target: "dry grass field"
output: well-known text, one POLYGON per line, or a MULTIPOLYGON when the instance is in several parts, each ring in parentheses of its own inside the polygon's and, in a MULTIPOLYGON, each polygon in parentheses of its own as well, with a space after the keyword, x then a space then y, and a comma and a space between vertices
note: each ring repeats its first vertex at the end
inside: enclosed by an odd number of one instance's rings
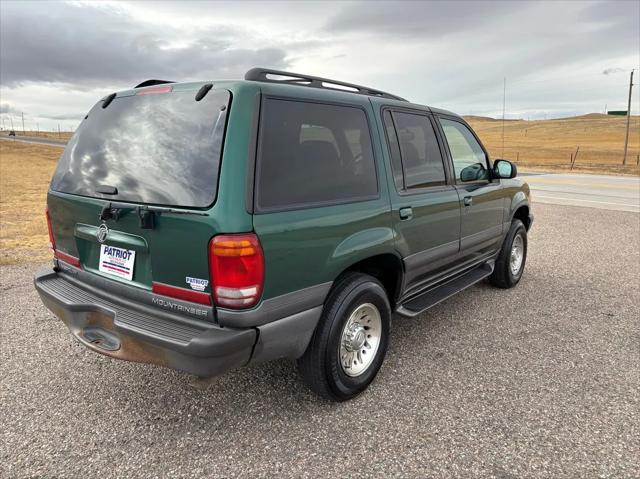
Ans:
POLYGON ((505 158, 514 161, 524 167, 558 170, 570 169, 571 155, 579 148, 573 171, 586 171, 608 173, 640 174, 640 168, 637 163, 640 152, 640 116, 632 116, 631 121, 627 167, 622 167, 626 118, 599 114, 591 114, 572 118, 534 121, 518 120, 505 120, 504 153, 502 151, 502 120, 471 116, 466 118, 488 149, 492 158, 505 158))
POLYGON ((44 261, 52 256, 48 248, 49 243, 45 215, 45 205, 47 188, 58 158, 63 150, 59 147, 40 145, 0 140, 0 264, 15 264, 30 261, 44 261))

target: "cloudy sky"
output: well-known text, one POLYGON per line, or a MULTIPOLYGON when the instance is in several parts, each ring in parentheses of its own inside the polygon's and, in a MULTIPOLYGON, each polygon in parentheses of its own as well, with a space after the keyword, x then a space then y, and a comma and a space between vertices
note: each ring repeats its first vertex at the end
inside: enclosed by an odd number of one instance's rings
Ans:
MULTIPOLYGON (((461 114, 501 116, 504 76, 507 80, 506 101, 508 118, 538 118, 566 116, 613 109, 625 109, 630 69, 640 68, 640 4, 637 0, 546 2, 471 1, 379 2, 99 2, 92 1, 46 2, 1 0, 0 5, 0 115, 7 129, 12 118, 18 130, 22 111, 29 130, 39 124, 41 129, 73 129, 97 99, 115 90, 128 88, 150 77, 177 81, 238 78, 255 65, 326 76, 387 90, 415 102, 450 109, 461 114)), ((640 88, 635 89, 633 113, 640 111, 640 88)))

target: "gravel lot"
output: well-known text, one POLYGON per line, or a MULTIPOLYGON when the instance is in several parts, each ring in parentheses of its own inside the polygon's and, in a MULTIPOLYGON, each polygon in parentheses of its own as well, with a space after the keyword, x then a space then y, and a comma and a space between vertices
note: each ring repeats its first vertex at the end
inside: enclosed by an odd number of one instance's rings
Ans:
POLYGON ((184 375, 153 366, 119 362, 94 354, 74 342, 63 325, 41 305, 30 279, 39 265, 2 267, 0 382, 0 477, 132 477, 136 476, 209 477, 215 476, 374 477, 400 476, 441 477, 640 477, 640 235, 639 214, 537 204, 527 267, 522 283, 512 291, 500 291, 481 283, 414 319, 395 320, 391 347, 381 372, 369 391, 350 403, 335 405, 317 400, 298 380, 293 363, 280 361, 230 373, 203 387, 184 375))

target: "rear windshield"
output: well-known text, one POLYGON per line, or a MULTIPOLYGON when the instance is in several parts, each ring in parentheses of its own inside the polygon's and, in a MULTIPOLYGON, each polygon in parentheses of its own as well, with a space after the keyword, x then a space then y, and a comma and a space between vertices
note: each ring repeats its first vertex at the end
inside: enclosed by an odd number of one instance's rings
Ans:
POLYGON ((60 192, 119 201, 186 207, 208 207, 215 201, 219 167, 230 94, 227 90, 212 90, 200 101, 195 100, 196 91, 185 91, 151 94, 140 94, 115 98, 104 110, 102 100, 94 106, 67 145, 52 179, 51 189, 60 192), (117 194, 97 193, 98 188, 104 191, 117 189, 117 194))

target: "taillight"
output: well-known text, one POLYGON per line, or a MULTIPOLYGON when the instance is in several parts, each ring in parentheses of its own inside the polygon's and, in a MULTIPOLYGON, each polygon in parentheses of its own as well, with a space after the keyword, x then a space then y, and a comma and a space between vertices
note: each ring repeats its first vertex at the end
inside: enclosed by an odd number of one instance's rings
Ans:
POLYGON ((79 258, 73 256, 63 252, 57 250, 53 233, 52 229, 52 225, 50 213, 48 207, 45 212, 46 216, 49 238, 51 248, 54 254, 54 257, 67 263, 78 268, 81 266, 79 258))
POLYGON ((209 261, 210 277, 214 299, 217 305, 236 309, 250 307, 256 304, 262 293, 264 278, 264 260, 262 248, 255 234, 235 234, 231 235, 221 235, 213 237, 209 246, 209 261))
POLYGON ((50 246, 52 250, 55 250, 55 240, 53 235, 51 219, 50 213, 48 208, 46 208, 46 213, 45 211, 46 216, 48 231, 49 236, 50 246))

